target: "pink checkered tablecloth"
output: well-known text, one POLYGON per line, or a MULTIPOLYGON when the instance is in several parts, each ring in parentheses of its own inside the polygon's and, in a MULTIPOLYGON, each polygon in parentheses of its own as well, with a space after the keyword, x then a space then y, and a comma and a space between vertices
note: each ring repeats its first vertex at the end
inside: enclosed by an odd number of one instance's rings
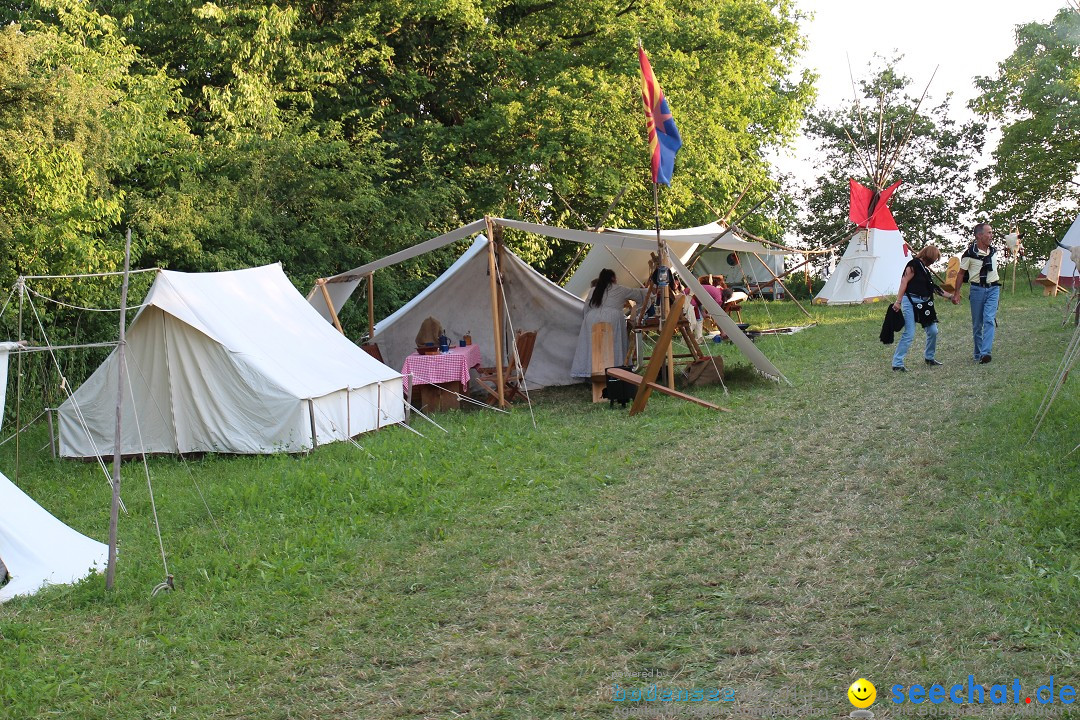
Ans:
POLYGON ((448 353, 438 353, 430 355, 411 354, 406 357, 402 370, 404 391, 408 395, 412 384, 437 384, 449 382, 461 382, 463 388, 467 388, 470 380, 469 369, 481 365, 482 357, 478 346, 474 344, 464 347, 452 347, 448 353))

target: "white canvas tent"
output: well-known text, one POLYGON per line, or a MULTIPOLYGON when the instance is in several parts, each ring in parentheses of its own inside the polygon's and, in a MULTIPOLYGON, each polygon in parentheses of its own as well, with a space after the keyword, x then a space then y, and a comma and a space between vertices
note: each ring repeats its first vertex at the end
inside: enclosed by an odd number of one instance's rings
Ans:
MULTIPOLYGON (((107 546, 82 535, 55 518, 0 473, 0 580, 2 584, 4 571, 8 576, 8 582, 0 588, 0 602, 22 595, 32 594, 47 584, 74 583, 98 569, 104 569, 108 551, 107 546)), ((6 389, 8 353, 17 349, 17 343, 0 343, 0 424, 2 420, 6 389)))
MULTIPOLYGON (((591 283, 605 267, 614 269, 622 284, 643 284, 648 279, 650 255, 656 250, 656 230, 612 229, 603 231, 603 235, 612 237, 627 236, 652 242, 651 248, 617 247, 602 243, 594 244, 565 286, 568 291, 580 297, 587 296, 591 283)), ((739 252, 751 257, 756 254, 762 257, 773 255, 782 256, 785 251, 773 249, 759 243, 741 240, 726 226, 715 222, 692 228, 662 230, 662 235, 671 253, 679 258, 682 263, 688 263, 698 248, 712 243, 708 253, 724 251, 724 253, 739 252)))
POLYGON ((763 255, 744 251, 731 251, 714 247, 702 253, 693 269, 701 275, 718 275, 723 276, 727 285, 733 287, 745 287, 750 291, 754 285, 768 285, 774 282, 774 276, 781 276, 784 272, 784 257, 780 254, 763 255))
MULTIPOLYGON (((511 228, 543 236, 593 245, 591 253, 602 247, 602 252, 614 257, 634 257, 637 264, 644 257, 646 269, 650 252, 656 249, 656 230, 610 230, 592 231, 561 228, 502 218, 485 218, 368 264, 320 281, 308 296, 308 300, 324 319, 331 323, 336 317, 336 313, 365 278, 370 282, 373 272, 480 233, 488 225, 511 228)), ((715 322, 763 375, 778 379, 783 378, 782 374, 751 341, 715 302, 706 302, 707 295, 676 253, 669 251, 669 263, 699 298, 715 322)), ((699 228, 661 231, 667 243, 680 243, 690 246, 714 241, 740 244, 735 249, 766 253, 776 252, 758 243, 747 243, 730 236, 729 231, 715 223, 699 228)), ((566 361, 568 367, 573 354, 572 348, 566 361)), ((611 267, 609 263, 599 267, 611 267)), ((490 299, 487 306, 490 312, 490 299)))
MULTIPOLYGON (((250 454, 305 451, 313 446, 313 428, 318 444, 341 440, 404 419, 401 375, 380 363, 323 322, 285 276, 279 264, 249 269, 214 273, 160 272, 127 333, 127 355, 130 390, 124 394, 124 424, 121 445, 123 454, 210 452, 250 454)), ((59 409, 60 454, 69 457, 88 457, 113 450, 118 355, 114 352, 59 409)))
POLYGON ((9 582, 0 589, 0 602, 22 595, 29 595, 49 584, 74 583, 95 571, 104 569, 107 561, 108 547, 79 533, 58 520, 0 473, 0 557, 10 577, 9 582))
MULTIPOLYGON (((1076 264, 1070 256, 1070 251, 1080 245, 1080 215, 1071 225, 1057 246, 1065 250, 1059 273, 1058 285, 1064 288, 1072 288, 1080 285, 1080 275, 1076 264)), ((1049 260, 1037 277, 1045 278, 1049 260)))
MULTIPOLYGON (((420 294, 393 314, 376 324, 372 341, 377 343, 385 361, 393 367, 401 367, 407 355, 415 351, 415 336, 425 318, 433 316, 442 322, 448 336, 455 340, 469 333, 480 349, 486 365, 493 365, 495 356, 489 293, 487 238, 481 234, 461 257, 420 294)), ((582 319, 583 303, 545 278, 507 248, 502 248, 500 265, 507 309, 515 331, 539 331, 526 376, 529 389, 571 384, 579 381, 570 377, 570 367, 582 319)))
POLYGON ((869 302, 895 295, 906 264, 910 261, 910 251, 899 230, 872 229, 859 229, 851 238, 844 253, 822 289, 815 298, 814 303, 836 305, 869 302))

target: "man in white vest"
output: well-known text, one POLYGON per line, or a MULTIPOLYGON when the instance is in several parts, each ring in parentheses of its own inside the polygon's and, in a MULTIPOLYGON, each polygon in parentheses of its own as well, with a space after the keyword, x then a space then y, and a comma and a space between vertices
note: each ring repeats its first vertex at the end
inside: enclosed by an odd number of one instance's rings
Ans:
POLYGON ((962 283, 967 278, 971 285, 969 300, 971 310, 974 348, 973 356, 976 363, 986 364, 990 362, 995 330, 995 323, 1000 293, 997 250, 991 247, 992 229, 988 223, 980 223, 974 226, 975 240, 963 253, 953 298, 954 303, 959 302, 962 283))

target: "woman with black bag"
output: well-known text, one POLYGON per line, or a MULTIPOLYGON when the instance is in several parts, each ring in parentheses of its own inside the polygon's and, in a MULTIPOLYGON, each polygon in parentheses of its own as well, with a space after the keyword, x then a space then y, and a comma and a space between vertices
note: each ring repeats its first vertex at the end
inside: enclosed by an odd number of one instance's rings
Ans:
POLYGON ((892 370, 900 372, 906 372, 904 360, 914 338, 916 322, 921 324, 926 332, 925 363, 930 366, 939 366, 944 364, 935 359, 935 355, 938 332, 937 316, 933 300, 935 294, 944 297, 945 293, 934 282, 928 267, 941 258, 941 252, 935 245, 931 244, 924 247, 906 266, 901 279, 896 301, 893 305, 894 310, 902 312, 905 323, 904 329, 892 360, 892 370))

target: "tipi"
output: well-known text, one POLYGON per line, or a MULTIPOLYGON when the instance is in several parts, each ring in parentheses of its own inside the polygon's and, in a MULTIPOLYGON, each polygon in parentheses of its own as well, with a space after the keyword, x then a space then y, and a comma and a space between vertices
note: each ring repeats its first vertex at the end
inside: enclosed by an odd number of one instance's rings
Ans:
POLYGON ((875 301, 895 294, 899 288, 899 282, 905 266, 910 259, 910 252, 888 207, 888 201, 900 182, 895 183, 882 191, 875 192, 850 179, 850 202, 849 217, 859 228, 849 241, 846 249, 826 283, 814 300, 818 304, 851 304, 875 301))

